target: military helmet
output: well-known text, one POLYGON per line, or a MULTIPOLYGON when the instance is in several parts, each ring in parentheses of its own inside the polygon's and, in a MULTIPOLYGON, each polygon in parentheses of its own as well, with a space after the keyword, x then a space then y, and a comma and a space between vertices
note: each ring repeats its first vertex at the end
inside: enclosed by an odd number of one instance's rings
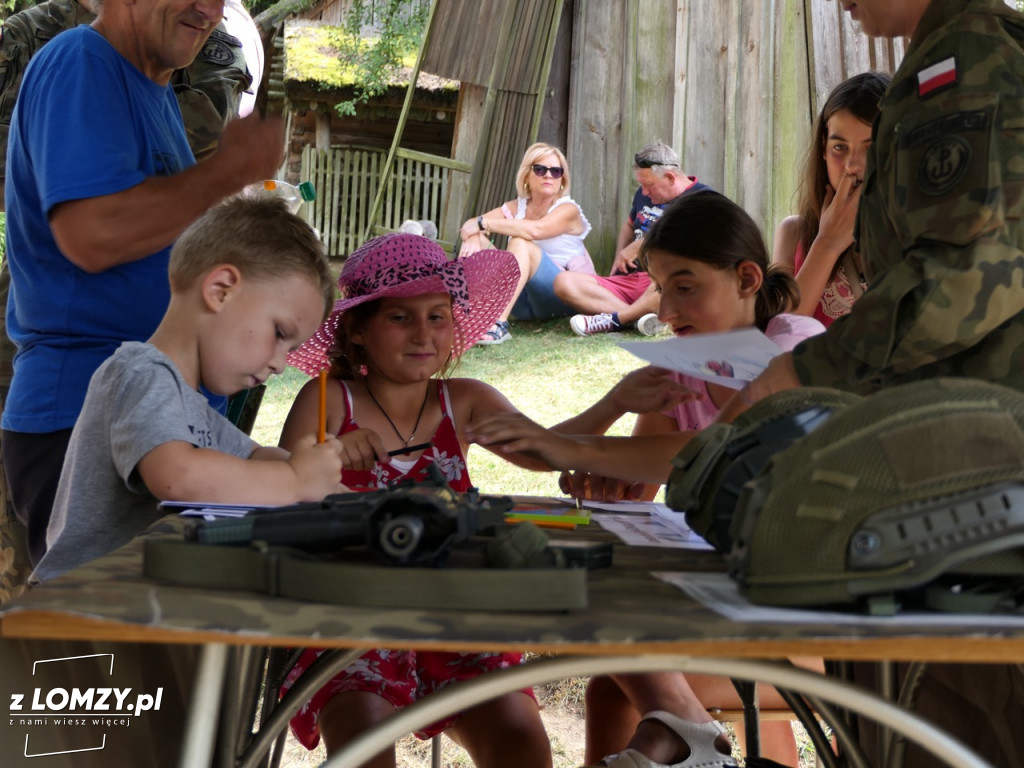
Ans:
MULTIPOLYGON (((773 457, 762 473, 745 486, 736 509, 733 552, 728 556, 733 575, 752 602, 779 605, 822 605, 858 603, 875 613, 892 613, 901 603, 918 602, 938 607, 977 580, 998 576, 1004 583, 1024 581, 1024 394, 992 383, 968 379, 932 379, 898 386, 864 398, 835 413, 826 423, 773 457), (956 585, 951 592, 935 581, 939 577, 956 585)), ((1000 594, 997 590, 991 600, 980 594, 975 610, 990 610, 1000 594)))
POLYGON ((730 527, 743 484, 757 474, 773 455, 819 427, 837 410, 859 400, 858 396, 832 389, 818 388, 799 388, 781 392, 759 401, 730 424, 715 424, 701 431, 674 459, 665 497, 668 507, 685 512, 688 525, 720 551, 729 552, 731 545, 730 527))

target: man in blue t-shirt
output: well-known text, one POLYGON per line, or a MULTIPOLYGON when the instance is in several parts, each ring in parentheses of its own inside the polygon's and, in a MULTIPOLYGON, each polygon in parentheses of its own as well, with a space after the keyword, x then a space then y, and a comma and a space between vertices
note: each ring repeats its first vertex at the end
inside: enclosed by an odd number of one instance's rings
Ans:
POLYGON ((570 319, 571 328, 579 335, 584 336, 620 330, 634 323, 640 333, 651 336, 660 332, 664 325, 657 320, 658 299, 647 272, 636 263, 644 235, 661 215, 665 207, 683 193, 708 188, 680 171, 678 156, 672 148, 659 141, 636 153, 634 160, 634 173, 639 187, 634 196, 631 209, 618 235, 615 259, 608 277, 578 273, 562 273, 555 278, 554 292, 564 302, 581 312, 570 319))
POLYGON ((93 371, 126 340, 146 340, 157 325, 169 301, 167 266, 169 248, 181 232, 211 205, 253 182, 275 175, 283 152, 282 123, 253 116, 227 124, 217 151, 197 166, 188 144, 170 80, 173 71, 191 63, 222 17, 222 0, 196 0, 188 4, 166 0, 104 0, 95 23, 61 33, 29 62, 14 111, 9 136, 6 186, 7 257, 12 280, 6 314, 8 334, 17 346, 11 388, 4 406, 2 448, 13 508, 28 530, 30 555, 35 563, 45 550, 45 533, 67 443, 93 371))

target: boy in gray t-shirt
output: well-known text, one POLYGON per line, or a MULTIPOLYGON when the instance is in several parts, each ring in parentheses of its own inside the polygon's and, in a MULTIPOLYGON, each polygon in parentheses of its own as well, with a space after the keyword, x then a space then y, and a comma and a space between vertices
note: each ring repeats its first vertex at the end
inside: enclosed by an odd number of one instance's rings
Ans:
POLYGON ((323 321, 333 301, 333 284, 321 242, 307 224, 276 200, 238 198, 211 209, 183 233, 170 253, 171 302, 161 323, 147 343, 126 342, 94 373, 68 448, 47 534, 47 550, 33 574, 33 581, 45 581, 122 545, 158 518, 157 500, 187 500, 233 503, 285 504, 317 499, 340 490, 341 443, 331 436, 319 445, 312 434, 292 454, 275 447, 261 447, 210 407, 198 387, 223 396, 257 385, 285 368, 285 355, 303 343, 323 321))

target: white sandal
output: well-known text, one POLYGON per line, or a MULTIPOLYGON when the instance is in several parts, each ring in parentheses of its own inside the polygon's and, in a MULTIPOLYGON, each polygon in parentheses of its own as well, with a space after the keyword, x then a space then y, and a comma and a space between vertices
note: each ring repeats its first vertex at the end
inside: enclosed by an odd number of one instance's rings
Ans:
POLYGON ((725 731, 723 726, 715 721, 700 724, 684 720, 665 711, 651 711, 643 716, 642 720, 654 720, 662 724, 672 731, 690 747, 690 755, 683 761, 668 765, 655 762, 635 749, 627 749, 618 754, 604 758, 602 764, 608 768, 737 768, 737 764, 730 755, 719 752, 715 747, 715 742, 725 731))

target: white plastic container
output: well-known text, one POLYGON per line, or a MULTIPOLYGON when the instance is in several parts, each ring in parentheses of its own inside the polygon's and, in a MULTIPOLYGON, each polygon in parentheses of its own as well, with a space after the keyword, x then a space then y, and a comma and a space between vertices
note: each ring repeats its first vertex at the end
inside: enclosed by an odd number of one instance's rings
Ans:
POLYGON ((297 213, 302 204, 316 199, 315 189, 311 182, 305 181, 296 186, 280 180, 267 179, 260 184, 255 184, 250 187, 253 193, 259 195, 277 197, 285 201, 291 213, 297 213))

